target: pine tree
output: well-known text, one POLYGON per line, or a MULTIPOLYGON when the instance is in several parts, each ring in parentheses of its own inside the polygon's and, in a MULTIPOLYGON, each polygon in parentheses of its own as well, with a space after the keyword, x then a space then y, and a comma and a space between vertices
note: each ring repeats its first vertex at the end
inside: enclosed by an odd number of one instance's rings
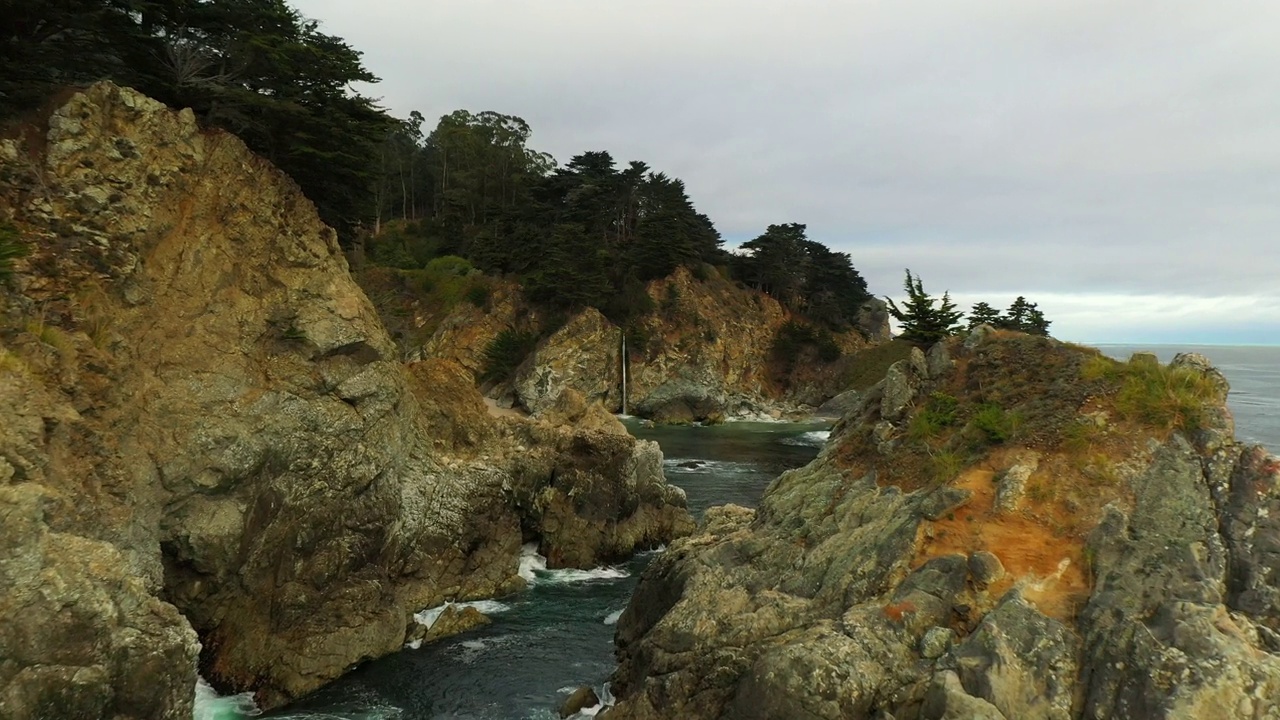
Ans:
POLYGON ((974 304, 969 314, 968 327, 970 331, 983 324, 988 324, 993 326, 997 326, 1001 320, 1000 312, 992 307, 987 302, 979 302, 974 304))
POLYGON ((902 324, 902 338, 910 342, 923 345, 931 344, 960 330, 958 323, 964 314, 956 311, 956 307, 949 297, 949 292, 945 292, 940 301, 935 300, 924 291, 921 279, 915 276, 907 268, 904 286, 908 299, 901 310, 891 298, 887 298, 890 314, 902 324))

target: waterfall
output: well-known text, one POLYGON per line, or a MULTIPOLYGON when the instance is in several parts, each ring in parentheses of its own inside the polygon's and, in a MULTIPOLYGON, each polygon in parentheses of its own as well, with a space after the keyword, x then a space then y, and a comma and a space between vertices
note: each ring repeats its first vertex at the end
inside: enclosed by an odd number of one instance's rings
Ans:
POLYGON ((627 415, 627 354, 626 333, 624 328, 621 333, 621 355, 620 359, 621 375, 621 415, 627 415))

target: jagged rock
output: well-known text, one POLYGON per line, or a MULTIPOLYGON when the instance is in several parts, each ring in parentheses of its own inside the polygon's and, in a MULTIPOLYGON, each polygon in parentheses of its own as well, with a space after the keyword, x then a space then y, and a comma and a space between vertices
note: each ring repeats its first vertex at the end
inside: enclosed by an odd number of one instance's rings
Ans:
POLYGON ((932 627, 924 634, 919 644, 919 649, 921 656, 927 659, 935 659, 946 653, 950 648, 954 639, 954 632, 948 628, 932 627))
POLYGON ((927 377, 931 379, 936 380, 947 374, 954 366, 946 341, 935 342, 927 354, 927 377))
POLYGON ((567 718, 578 713, 584 709, 594 707, 600 704, 600 700, 593 688, 584 686, 579 688, 572 693, 561 706, 559 713, 560 718, 567 718))
POLYGON ((589 308, 574 316, 569 322, 544 341, 518 369, 513 385, 520 404, 536 415, 552 407, 564 390, 571 389, 579 393, 588 401, 606 401, 613 407, 621 403, 612 399, 620 393, 621 376, 620 351, 620 331, 595 309, 589 308))
POLYGON ((920 512, 927 520, 938 520, 967 504, 972 496, 972 492, 964 489, 947 486, 942 486, 925 497, 920 506, 920 512))
POLYGON ((861 406, 862 393, 856 390, 848 390, 837 395, 819 406, 814 413, 817 417, 836 418, 842 418, 861 406))
POLYGON ((1039 466, 1040 458, 1039 454, 1034 452, 1027 452, 1020 455, 1016 462, 999 476, 996 487, 995 508, 1001 512, 1009 512, 1015 509, 1023 496, 1027 482, 1039 466))
POLYGON ((719 419, 723 419, 726 411, 726 397, 713 387, 686 376, 681 376, 672 379, 650 391, 643 399, 636 402, 633 409, 635 413, 662 423, 688 423, 719 419))
POLYGON ((996 330, 990 325, 984 323, 971 330, 963 343, 963 347, 967 350, 973 350, 979 347, 989 339, 996 334, 996 330))
POLYGON ((0 204, 33 245, 14 281, 21 293, 0 294, 0 319, 43 307, 58 344, 5 347, 42 372, 0 370, 0 454, 12 482, 40 490, 47 530, 29 540, 65 548, 40 562, 7 563, 0 572, 15 592, 0 599, 0 655, 22 647, 23 665, 0 664, 0 699, 28 709, 57 682, 76 697, 40 717, 189 717, 195 674, 193 627, 203 643, 201 668, 222 690, 255 690, 260 705, 270 708, 317 688, 357 663, 401 649, 408 612, 455 597, 483 597, 519 589, 518 559, 525 532, 536 533, 560 562, 589 566, 667 541, 693 527, 680 491, 664 484, 659 451, 625 436, 492 417, 458 365, 437 359, 404 368, 371 303, 350 278, 334 232, 323 225, 297 186, 229 134, 201 130, 190 111, 175 112, 130 90, 103 83, 73 94, 49 115, 46 149, 18 150, 18 140, 0 139, 0 204), (74 633, 27 634, 33 614, 3 601, 65 591, 92 600, 55 621, 74 623, 74 633), (41 172, 38 198, 26 182, 34 166, 41 172))
POLYGON ((858 329, 862 331, 868 339, 874 342, 888 342, 891 338, 891 330, 889 320, 888 306, 884 301, 878 298, 871 298, 863 303, 858 313, 855 323, 858 329))
POLYGON ((154 598, 140 579, 128 575, 126 562, 111 544, 52 530, 48 514, 68 499, 51 496, 42 486, 31 482, 0 487, 0 649, 0 715, 9 720, 44 720, 48 718, 118 718, 132 720, 191 717, 199 646, 192 628, 173 606, 154 598))
POLYGON ((606 410, 599 401, 587 402, 582 394, 572 388, 566 388, 560 394, 553 405, 543 411, 539 419, 554 426, 564 426, 587 431, 596 431, 617 434, 626 434, 627 430, 618 418, 606 410))
POLYGON ((983 619, 974 633, 955 649, 957 670, 965 692, 989 702, 1008 718, 1039 718, 1058 720, 1072 717, 1077 671, 1076 657, 1079 641, 1071 631, 1059 622, 1045 616, 1029 605, 1014 591, 983 619))
POLYGON ((456 635, 491 623, 491 619, 473 606, 447 605, 429 625, 413 621, 407 626, 404 643, 416 647, 425 642, 431 642, 456 635))
POLYGON ((923 703, 920 716, 921 720, 1009 720, 997 708, 986 701, 972 696, 966 693, 957 675, 953 671, 947 670, 939 673, 935 676, 923 703))
POLYGON ((1083 389, 1079 378, 1089 353, 1041 338, 993 332, 945 378, 963 413, 991 402, 1021 415, 1031 448, 1010 440, 985 450, 947 487, 926 476, 937 452, 970 446, 962 428, 932 439, 934 447, 908 442, 883 450, 882 398, 902 397, 901 385, 921 379, 908 361, 835 427, 823 453, 809 465, 783 474, 768 489, 757 513, 707 513, 713 519, 697 534, 677 542, 644 574, 618 628, 618 666, 611 720, 690 718, 1147 718, 1279 717, 1280 711, 1280 633, 1276 633, 1280 533, 1280 461, 1226 439, 1210 444, 1189 441, 1182 432, 1125 421, 1125 441, 1093 448, 1121 471, 1108 478, 1078 477, 1068 428, 1094 420, 1082 414, 1111 412, 1118 383, 1083 389), (990 479, 994 468, 1011 466, 1051 473, 1056 484, 1016 513, 1002 512, 990 479), (952 630, 960 633, 948 651, 946 640, 952 630), (1012 586, 997 602, 991 594, 1012 586))
MULTIPOLYGON (((891 365, 883 382, 880 409, 881 417, 886 420, 895 421, 901 418, 914 399, 919 389, 918 374, 914 371, 913 362, 909 360, 902 360, 891 365)), ((913 354, 920 352, 913 348, 913 354)))
POLYGON ((1002 563, 996 555, 988 551, 979 551, 970 555, 968 561, 968 567, 970 575, 977 584, 984 586, 991 584, 1004 576, 1005 570, 1002 563))

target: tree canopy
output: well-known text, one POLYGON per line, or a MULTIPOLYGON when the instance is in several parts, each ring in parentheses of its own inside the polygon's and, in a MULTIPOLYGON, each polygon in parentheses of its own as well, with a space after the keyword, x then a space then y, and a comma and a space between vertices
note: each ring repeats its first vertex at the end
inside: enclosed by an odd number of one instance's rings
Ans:
POLYGON ((375 169, 370 160, 394 121, 369 98, 350 89, 352 84, 378 81, 362 64, 360 54, 339 38, 325 33, 282 0, 16 0, 7 4, 0 20, 0 118, 10 118, 37 107, 56 88, 107 79, 126 85, 173 106, 192 108, 204 124, 229 130, 294 178, 317 207, 322 218, 348 237, 370 205, 375 169))
POLYGON ((865 281, 854 267, 848 254, 833 251, 822 244, 807 238, 805 224, 792 223, 783 225, 770 225, 763 234, 743 244, 743 253, 734 257, 734 272, 740 279, 773 296, 789 308, 833 329, 845 329, 852 325, 863 303, 870 298, 865 281))
POLYGON ((930 344, 955 333, 961 329, 957 323, 963 317, 963 313, 956 311, 956 307, 949 297, 949 292, 945 292, 940 300, 936 300, 925 292, 920 278, 913 275, 908 268, 905 272, 904 290, 907 294, 907 299, 901 310, 891 298, 887 298, 890 313, 902 326, 901 338, 917 344, 930 344))

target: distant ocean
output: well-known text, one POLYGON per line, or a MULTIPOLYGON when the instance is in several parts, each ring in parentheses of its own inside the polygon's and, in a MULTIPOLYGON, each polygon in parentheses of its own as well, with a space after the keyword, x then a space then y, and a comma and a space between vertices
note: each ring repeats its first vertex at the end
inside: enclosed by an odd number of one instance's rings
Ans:
POLYGON ((1262 444, 1273 454, 1280 455, 1280 346, 1198 346, 1097 344, 1097 348, 1107 355, 1119 359, 1126 359, 1136 351, 1149 351, 1154 353, 1164 362, 1168 362, 1179 352, 1194 352, 1205 356, 1226 376, 1232 388, 1227 401, 1235 419, 1237 437, 1243 441, 1262 444))

